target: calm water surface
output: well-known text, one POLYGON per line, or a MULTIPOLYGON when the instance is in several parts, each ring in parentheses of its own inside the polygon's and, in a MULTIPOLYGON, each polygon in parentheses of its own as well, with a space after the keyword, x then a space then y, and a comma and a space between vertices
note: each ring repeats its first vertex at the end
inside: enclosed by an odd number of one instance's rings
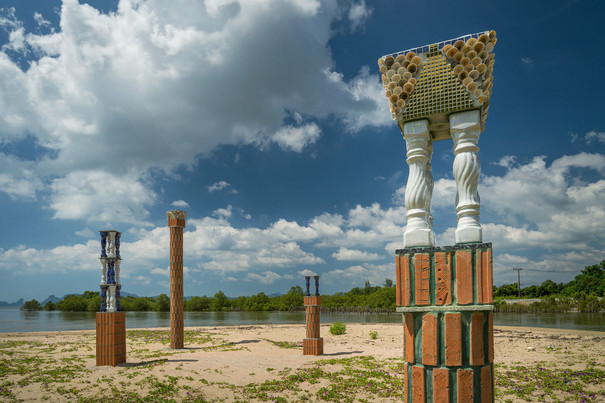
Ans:
MULTIPOLYGON (((95 330, 95 313, 89 312, 68 312, 54 311, 24 312, 14 307, 0 307, 0 332, 27 332, 73 330, 95 330)), ((571 313, 496 313, 494 323, 496 325, 559 328, 584 330, 605 331, 605 314, 571 313)), ((219 326, 242 325, 275 324, 305 324, 304 312, 185 312, 184 322, 186 327, 199 326, 219 326)), ((170 327, 170 316, 168 312, 126 312, 126 328, 170 327)), ((349 323, 402 323, 401 313, 388 315, 336 314, 322 314, 321 323, 332 323, 338 321, 349 323)))

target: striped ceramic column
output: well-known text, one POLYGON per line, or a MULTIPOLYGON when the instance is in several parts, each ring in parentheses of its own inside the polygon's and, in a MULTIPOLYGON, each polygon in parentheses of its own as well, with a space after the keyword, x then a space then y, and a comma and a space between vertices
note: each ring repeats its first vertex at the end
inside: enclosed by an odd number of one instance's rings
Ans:
POLYGON ((303 355, 323 355, 323 338, 320 337, 320 319, 321 297, 319 294, 319 276, 314 276, 316 289, 315 295, 311 296, 309 290, 309 282, 310 276, 306 276, 306 294, 304 298, 304 302, 306 315, 306 337, 303 341, 303 355))
POLYGON ((170 229, 170 313, 171 349, 180 349, 184 348, 184 302, 183 279, 183 229, 185 226, 186 212, 177 210, 167 212, 168 222, 168 226, 170 229))
POLYGON ((477 243, 443 247, 408 248, 396 251, 396 295, 397 311, 403 313, 406 402, 493 402, 493 302, 492 243, 477 243))

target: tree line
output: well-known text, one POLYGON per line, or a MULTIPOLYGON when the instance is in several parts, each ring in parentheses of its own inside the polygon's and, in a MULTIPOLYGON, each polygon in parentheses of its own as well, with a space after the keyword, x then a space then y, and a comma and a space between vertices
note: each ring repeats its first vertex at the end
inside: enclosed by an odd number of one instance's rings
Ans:
MULTIPOLYGON (((605 291, 605 260, 599 264, 588 266, 570 282, 566 284, 546 280, 539 286, 526 287, 520 291, 523 298, 549 298, 541 302, 545 306, 568 306, 567 310, 574 309, 593 311, 605 309, 605 302, 603 298, 605 291), (563 304, 556 301, 568 301, 563 304)), ((229 298, 220 290, 213 297, 197 296, 189 298, 184 304, 185 311, 285 311, 302 309, 304 305, 304 290, 299 286, 293 286, 286 294, 270 297, 262 292, 255 295, 229 298)), ((387 278, 382 286, 372 286, 367 279, 363 287, 356 287, 345 293, 340 292, 330 295, 322 295, 322 306, 326 308, 356 308, 390 310, 394 311, 396 307, 396 291, 393 281, 387 278)), ((98 292, 86 291, 80 295, 69 295, 56 303, 49 301, 43 306, 35 300, 25 302, 21 309, 26 310, 49 310, 98 312, 100 308, 100 297, 98 292)), ((142 297, 126 296, 121 298, 121 311, 151 311, 166 312, 170 310, 170 299, 165 293, 155 297, 142 297)), ((518 295, 517 283, 494 287, 494 296, 496 300, 508 297, 514 297, 518 295)), ((496 308, 500 310, 506 309, 502 302, 496 302, 496 308)))

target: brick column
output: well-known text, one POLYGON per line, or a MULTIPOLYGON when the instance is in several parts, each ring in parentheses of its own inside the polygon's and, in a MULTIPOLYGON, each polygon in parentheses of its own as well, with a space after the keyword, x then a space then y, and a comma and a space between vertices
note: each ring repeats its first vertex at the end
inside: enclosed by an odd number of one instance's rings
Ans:
POLYGON ((320 337, 320 317, 321 297, 318 288, 319 276, 315 276, 316 293, 312 297, 309 292, 309 282, 310 276, 306 276, 306 294, 304 298, 304 302, 306 315, 306 337, 303 341, 303 355, 323 355, 323 338, 320 337))
POLYGON ((185 226, 186 212, 177 210, 166 212, 168 219, 168 226, 170 229, 170 327, 171 341, 170 345, 172 349, 180 349, 184 348, 184 302, 183 279, 183 229, 185 226))
POLYGON ((96 312, 96 366, 115 366, 126 361, 125 315, 125 312, 96 312))
POLYGON ((424 248, 407 248, 396 251, 396 295, 397 311, 403 313, 406 401, 421 402, 493 402, 493 302, 492 245, 488 242, 444 247, 424 248))

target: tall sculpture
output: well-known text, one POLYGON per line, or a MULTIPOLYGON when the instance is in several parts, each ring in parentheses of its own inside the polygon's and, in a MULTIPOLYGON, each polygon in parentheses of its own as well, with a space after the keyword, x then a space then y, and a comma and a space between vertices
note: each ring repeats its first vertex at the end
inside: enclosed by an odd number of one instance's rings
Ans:
POLYGON ((121 288, 120 275, 120 241, 121 233, 114 230, 100 231, 101 241, 101 253, 100 257, 101 267, 101 275, 100 290, 101 302, 100 311, 96 315, 96 362, 98 366, 107 365, 115 366, 126 361, 125 322, 125 313, 120 311, 120 292, 121 288))
POLYGON ((397 311, 403 313, 406 401, 433 402, 478 402, 493 401, 493 344, 492 243, 483 243, 480 221, 480 200, 477 189, 480 173, 478 140, 485 127, 493 84, 494 46, 497 40, 495 31, 485 31, 385 56, 377 60, 393 118, 400 128, 406 143, 409 174, 405 192, 407 224, 403 239, 403 249, 396 250, 397 311), (458 220, 454 246, 436 247, 430 206, 433 189, 433 179, 430 165, 434 141, 453 140, 454 154, 453 175, 457 185, 456 212, 458 220))
POLYGON ((323 355, 323 338, 320 337, 320 319, 321 297, 319 293, 319 276, 309 276, 305 276, 306 286, 306 293, 304 297, 304 301, 306 316, 306 337, 303 341, 303 355, 323 355), (315 295, 310 295, 310 286, 309 282, 311 277, 313 277, 315 282, 315 295))
POLYGON ((170 329, 171 335, 170 340, 172 349, 184 349, 184 301, 183 278, 183 230, 187 213, 179 210, 167 211, 168 225, 170 229, 170 329))

